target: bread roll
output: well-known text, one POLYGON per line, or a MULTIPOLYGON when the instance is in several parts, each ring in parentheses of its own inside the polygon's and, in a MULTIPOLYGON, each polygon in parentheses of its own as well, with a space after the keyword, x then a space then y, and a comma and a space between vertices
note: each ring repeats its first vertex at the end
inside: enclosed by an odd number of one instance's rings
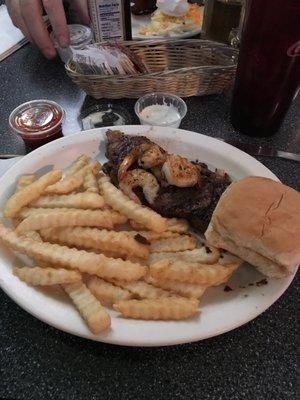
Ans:
POLYGON ((261 272, 270 277, 281 277, 293 273, 300 263, 300 195, 297 191, 270 179, 258 177, 249 177, 236 182, 232 183, 222 195, 214 212, 209 226, 205 234, 208 243, 212 245, 229 251, 255 266, 261 272))

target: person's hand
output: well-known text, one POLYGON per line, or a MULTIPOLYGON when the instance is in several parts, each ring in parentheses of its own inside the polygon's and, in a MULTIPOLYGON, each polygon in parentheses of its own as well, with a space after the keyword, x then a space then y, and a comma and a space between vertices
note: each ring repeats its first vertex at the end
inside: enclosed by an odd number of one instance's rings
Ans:
MULTIPOLYGON (((42 17, 44 8, 49 18, 53 30, 61 47, 67 47, 70 42, 70 38, 68 29, 62 0, 7 0, 6 3, 10 16, 14 25, 19 28, 22 32, 30 41, 38 46, 47 58, 52 58, 56 56, 56 52, 42 17)), ((72 7, 78 14, 83 23, 88 24, 89 22, 89 17, 87 5, 87 0, 69 0, 69 2, 72 7)))

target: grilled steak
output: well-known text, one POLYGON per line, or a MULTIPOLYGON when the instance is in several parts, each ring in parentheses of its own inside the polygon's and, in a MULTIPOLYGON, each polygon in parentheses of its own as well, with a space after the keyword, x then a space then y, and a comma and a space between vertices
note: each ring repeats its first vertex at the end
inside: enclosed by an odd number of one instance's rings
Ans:
MULTIPOLYGON (((166 184, 166 182, 160 181, 160 189, 154 203, 149 206, 165 217, 175 217, 188 219, 192 225, 202 232, 207 228, 214 210, 220 197, 227 187, 231 182, 227 174, 220 174, 210 171, 206 165, 202 163, 194 163, 200 166, 200 177, 199 182, 196 186, 183 188, 166 184)), ((117 174, 119 166, 125 157, 137 146, 144 143, 152 143, 149 139, 143 136, 135 136, 125 135, 119 131, 114 131, 108 130, 107 135, 108 141, 106 155, 109 161, 103 166, 104 172, 108 173, 115 184, 118 184, 117 179, 117 174)), ((139 189, 136 193, 144 204, 146 202, 139 189)))
POLYGON ((209 170, 206 165, 201 164, 201 187, 197 186, 186 188, 181 188, 173 186, 162 187, 159 192, 152 207, 153 208, 162 215, 166 217, 175 217, 188 219, 192 225, 202 232, 205 231, 209 223, 214 210, 220 197, 230 183, 229 175, 221 176, 209 170))

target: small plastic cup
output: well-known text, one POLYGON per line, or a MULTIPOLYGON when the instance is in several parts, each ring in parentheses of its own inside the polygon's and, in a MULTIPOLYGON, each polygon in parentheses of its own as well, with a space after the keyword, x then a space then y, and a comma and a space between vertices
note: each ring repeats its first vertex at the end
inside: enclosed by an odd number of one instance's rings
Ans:
POLYGON ((72 54, 72 49, 81 49, 85 46, 93 42, 93 33, 90 27, 78 24, 70 24, 68 26, 70 33, 70 46, 66 48, 60 47, 59 43, 55 36, 53 30, 50 34, 51 39, 61 59, 66 64, 70 58, 72 58, 73 52, 72 54))
POLYGON ((155 93, 148 94, 138 99, 135 105, 135 112, 139 119, 142 125, 161 126, 166 126, 176 128, 180 126, 182 120, 185 116, 187 112, 187 108, 186 104, 183 99, 175 95, 167 93, 157 92, 153 92, 155 93))
POLYGON ((66 113, 60 105, 53 101, 41 99, 42 100, 35 100, 24 103, 20 105, 12 111, 9 117, 9 124, 12 129, 21 136, 25 143, 31 147, 34 148, 38 147, 50 141, 62 136, 62 122, 66 113))

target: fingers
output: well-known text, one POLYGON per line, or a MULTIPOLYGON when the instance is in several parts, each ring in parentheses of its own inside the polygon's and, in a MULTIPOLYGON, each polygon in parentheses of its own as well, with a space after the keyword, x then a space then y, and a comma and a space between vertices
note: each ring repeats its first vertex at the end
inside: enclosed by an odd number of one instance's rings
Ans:
POLYGON ((63 5, 62 0, 43 0, 43 4, 46 12, 49 18, 52 28, 57 39, 61 47, 65 47, 69 46, 70 42, 70 36, 68 28, 64 9, 63 5))
POLYGON ((72 8, 78 15, 80 19, 83 24, 88 25, 90 24, 90 18, 88 9, 88 5, 87 0, 69 0, 70 4, 72 8))
POLYGON ((22 31, 23 35, 27 37, 30 42, 34 42, 27 28, 21 13, 20 3, 19 0, 9 0, 11 1, 6 1, 7 8, 12 21, 14 25, 22 31))
POLYGON ((50 38, 44 22, 42 16, 42 6, 39 0, 20 0, 21 13, 27 28, 36 45, 40 48, 44 55, 48 58, 54 58, 56 55, 56 51, 50 38))

